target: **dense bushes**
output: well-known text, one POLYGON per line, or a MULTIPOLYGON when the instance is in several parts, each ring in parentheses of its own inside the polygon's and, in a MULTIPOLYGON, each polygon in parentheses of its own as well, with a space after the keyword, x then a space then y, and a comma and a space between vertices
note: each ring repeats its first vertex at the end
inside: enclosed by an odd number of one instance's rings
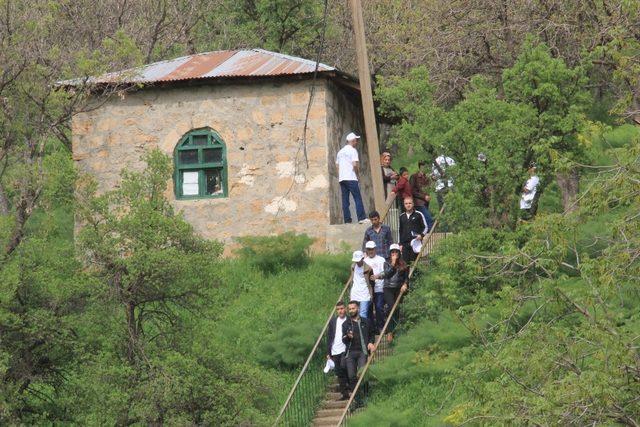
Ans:
POLYGON ((249 260, 251 264, 255 266, 266 274, 273 274, 288 268, 302 268, 309 264, 309 248, 313 242, 313 239, 304 234, 298 235, 292 232, 287 232, 277 236, 265 236, 243 237, 238 239, 242 246, 242 248, 238 250, 239 254, 249 260))

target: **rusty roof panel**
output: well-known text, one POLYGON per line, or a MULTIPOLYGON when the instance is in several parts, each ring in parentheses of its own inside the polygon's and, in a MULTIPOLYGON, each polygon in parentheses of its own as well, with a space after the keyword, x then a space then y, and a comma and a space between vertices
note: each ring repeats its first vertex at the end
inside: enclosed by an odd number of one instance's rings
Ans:
MULTIPOLYGON (((96 77, 91 77, 88 83, 149 83, 201 79, 211 79, 229 77, 274 76, 283 75, 308 74, 314 72, 316 65, 314 61, 259 49, 250 50, 230 50, 202 53, 150 64, 138 68, 109 73, 96 77)), ((338 71, 332 67, 319 62, 318 67, 318 72, 338 71)), ((83 79, 61 81, 59 85, 78 85, 84 83, 83 79)))

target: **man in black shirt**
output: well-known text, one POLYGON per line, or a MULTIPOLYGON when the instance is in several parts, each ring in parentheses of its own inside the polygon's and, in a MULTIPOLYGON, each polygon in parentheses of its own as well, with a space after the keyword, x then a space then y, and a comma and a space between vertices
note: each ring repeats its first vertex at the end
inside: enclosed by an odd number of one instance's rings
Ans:
POLYGON ((350 301, 348 305, 349 318, 342 324, 343 337, 343 341, 346 346, 346 352, 344 357, 346 365, 349 382, 349 387, 352 392, 357 382, 357 376, 358 370, 364 367, 367 361, 368 353, 375 349, 374 341, 375 334, 372 322, 359 316, 359 303, 356 301, 350 301))
POLYGON ((421 212, 415 210, 414 205, 413 198, 407 196, 404 200, 405 213, 404 211, 400 216, 399 225, 399 240, 402 247, 402 256, 406 263, 410 265, 416 259, 417 255, 413 250, 411 246, 411 241, 414 239, 421 241, 428 230, 427 222, 424 216, 421 212))

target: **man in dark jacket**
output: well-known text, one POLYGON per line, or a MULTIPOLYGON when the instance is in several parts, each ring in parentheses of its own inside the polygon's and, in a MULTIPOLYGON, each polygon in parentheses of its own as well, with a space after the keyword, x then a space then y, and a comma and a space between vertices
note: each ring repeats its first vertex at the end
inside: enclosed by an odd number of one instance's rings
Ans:
POLYGON ((405 213, 400 214, 399 227, 399 240, 402 247, 402 256, 406 263, 410 265, 416 259, 417 255, 413 250, 411 246, 411 241, 414 239, 421 241, 428 230, 426 219, 422 213, 415 210, 413 199, 412 197, 406 197, 404 200, 405 213))
POLYGON ((412 175, 409 180, 413 195, 415 209, 424 215, 428 227, 430 230, 434 222, 429 209, 430 197, 428 193, 428 188, 430 184, 429 178, 424 171, 427 163, 423 161, 418 162, 419 171, 412 175))
POLYGON ((349 316, 342 326, 342 339, 346 347, 345 359, 350 391, 353 391, 357 382, 357 376, 358 370, 364 367, 367 361, 368 353, 375 349, 374 341, 375 335, 373 324, 370 320, 360 318, 359 313, 359 303, 356 301, 350 301, 348 305, 348 312, 349 316))
POLYGON ((345 304, 340 300, 336 305, 336 316, 332 318, 328 326, 327 345, 327 360, 333 360, 335 367, 335 373, 339 382, 340 391, 342 395, 341 400, 347 400, 349 397, 349 388, 346 367, 343 363, 343 358, 346 352, 346 346, 343 340, 343 335, 342 326, 347 319, 345 304))

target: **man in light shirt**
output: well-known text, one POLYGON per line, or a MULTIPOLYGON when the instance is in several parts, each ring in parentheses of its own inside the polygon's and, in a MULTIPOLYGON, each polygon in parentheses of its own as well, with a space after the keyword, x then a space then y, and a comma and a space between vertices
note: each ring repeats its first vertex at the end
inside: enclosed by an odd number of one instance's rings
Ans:
POLYGON ((372 273, 371 269, 364 261, 364 253, 360 250, 353 252, 352 258, 353 268, 352 285, 350 295, 350 300, 359 302, 359 317, 369 320, 370 318, 369 312, 371 307, 372 291, 370 284, 370 277, 372 273))
POLYGON ((440 155, 435 160, 432 166, 432 177, 437 180, 435 189, 439 206, 440 208, 444 203, 444 196, 451 187, 453 187, 453 181, 447 172, 447 169, 452 166, 455 166, 456 162, 450 157, 444 155, 440 155))
POLYGON ((344 302, 340 301, 336 305, 336 316, 332 318, 328 326, 327 347, 327 360, 332 360, 335 366, 335 373, 338 379, 341 395, 340 401, 349 399, 349 387, 346 368, 343 360, 346 350, 346 346, 343 341, 342 336, 342 326, 346 319, 346 308, 344 302))
MULTIPOLYGON (((382 330, 384 323, 384 295, 383 291, 384 285, 384 278, 380 278, 374 281, 373 296, 373 301, 375 309, 375 315, 374 315, 376 331, 382 330)), ((376 243, 373 241, 367 241, 365 245, 366 251, 366 256, 364 261, 372 270, 372 275, 380 275, 383 273, 385 264, 385 258, 376 254, 376 243)))
POLYGON ((366 215, 358 182, 359 168, 359 157, 356 148, 360 137, 351 131, 346 137, 347 144, 338 152, 336 162, 338 169, 339 180, 342 198, 342 204, 344 223, 351 223, 352 221, 350 210, 350 200, 349 196, 352 195, 355 204, 357 217, 359 223, 364 223, 368 221, 366 215))
POLYGON ((522 211, 522 219, 529 219, 535 214, 533 205, 539 183, 539 178, 536 174, 536 166, 534 162, 529 166, 528 172, 530 176, 523 187, 523 189, 520 201, 520 208, 522 211))

